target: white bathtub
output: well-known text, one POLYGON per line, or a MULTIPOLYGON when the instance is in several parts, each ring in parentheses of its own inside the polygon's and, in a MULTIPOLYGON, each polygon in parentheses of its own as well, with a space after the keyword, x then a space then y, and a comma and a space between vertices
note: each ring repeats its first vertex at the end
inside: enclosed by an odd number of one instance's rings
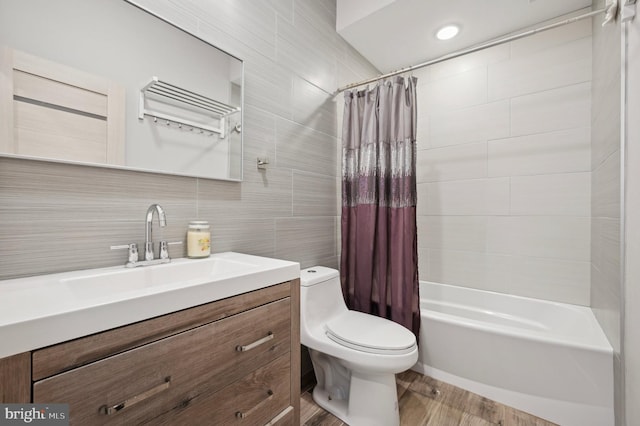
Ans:
POLYGON ((585 307, 428 282, 420 282, 421 310, 420 357, 413 370, 565 426, 606 426, 614 424, 613 399, 613 350, 590 309, 585 307))

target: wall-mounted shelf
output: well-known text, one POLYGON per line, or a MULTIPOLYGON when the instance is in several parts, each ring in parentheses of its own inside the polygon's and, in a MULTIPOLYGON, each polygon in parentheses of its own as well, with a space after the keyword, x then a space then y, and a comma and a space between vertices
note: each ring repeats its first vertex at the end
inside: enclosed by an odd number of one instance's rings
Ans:
POLYGON ((149 83, 141 89, 139 104, 139 119, 143 120, 145 116, 153 117, 155 122, 161 120, 168 125, 174 123, 180 127, 187 126, 192 130, 199 130, 201 134, 205 132, 218 134, 221 138, 225 138, 226 118, 230 115, 240 111, 240 107, 232 106, 163 81, 154 76, 149 83), (218 119, 219 123, 218 127, 208 125, 186 118, 148 108, 146 99, 153 99, 157 101, 170 104, 179 109, 183 109, 187 112, 195 112, 200 115, 218 119))

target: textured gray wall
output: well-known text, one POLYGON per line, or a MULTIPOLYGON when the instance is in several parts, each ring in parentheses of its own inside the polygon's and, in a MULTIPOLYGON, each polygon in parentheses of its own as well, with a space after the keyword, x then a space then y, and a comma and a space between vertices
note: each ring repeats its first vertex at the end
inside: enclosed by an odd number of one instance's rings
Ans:
MULTIPOLYGON (((215 2, 139 0, 135 2, 203 39, 245 60, 244 182, 237 183, 6 158, 0 158, 0 279, 71 270, 117 265, 125 262, 127 253, 111 251, 108 246, 144 240, 144 216, 149 203, 159 203, 166 209, 168 224, 166 228, 154 231, 157 239, 184 240, 188 220, 197 218, 210 221, 212 225, 212 251, 217 252, 230 250, 297 261, 304 267, 319 264, 336 267, 338 263, 337 229, 338 138, 336 105, 343 97, 332 95, 336 87, 377 74, 376 70, 344 41, 335 31, 335 0, 219 0, 215 2), (255 164, 257 156, 268 156, 272 162, 266 172, 259 172, 255 164)), ((172 257, 184 256, 184 247, 172 246, 172 257)))

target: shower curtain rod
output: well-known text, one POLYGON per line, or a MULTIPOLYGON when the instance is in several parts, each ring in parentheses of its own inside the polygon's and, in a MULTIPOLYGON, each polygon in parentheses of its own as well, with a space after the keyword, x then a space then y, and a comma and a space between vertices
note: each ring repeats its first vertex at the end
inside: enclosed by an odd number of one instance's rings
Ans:
POLYGON ((606 12, 610 9, 607 7, 570 18, 551 24, 498 39, 469 48, 464 49, 415 65, 410 66, 359 82, 350 84, 337 89, 336 94, 352 88, 378 81, 397 75, 408 72, 468 54, 512 41, 565 25, 606 12))

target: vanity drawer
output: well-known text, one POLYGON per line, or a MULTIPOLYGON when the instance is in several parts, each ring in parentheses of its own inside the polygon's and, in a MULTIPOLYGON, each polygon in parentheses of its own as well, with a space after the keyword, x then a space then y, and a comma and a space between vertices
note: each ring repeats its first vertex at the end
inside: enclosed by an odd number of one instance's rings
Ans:
MULTIPOLYGON (((187 425, 191 426, 230 425, 266 425, 290 405, 290 360, 288 355, 284 355, 248 375, 236 382, 214 393, 200 395, 192 400, 188 406, 179 408, 148 420, 145 424, 154 425, 187 425)), ((287 424, 278 422, 277 426, 287 424)))
POLYGON ((62 343, 34 351, 32 356, 33 382, 90 363, 118 353, 124 352, 205 324, 220 320, 261 305, 290 296, 291 282, 281 284, 198 306, 125 326, 62 343))
POLYGON ((291 343, 291 313, 290 298, 285 298, 193 329, 34 383, 33 390, 33 402, 54 403, 69 403, 71 424, 133 424, 153 420, 169 412, 176 412, 186 408, 194 401, 216 392, 282 356, 288 360, 291 343))

